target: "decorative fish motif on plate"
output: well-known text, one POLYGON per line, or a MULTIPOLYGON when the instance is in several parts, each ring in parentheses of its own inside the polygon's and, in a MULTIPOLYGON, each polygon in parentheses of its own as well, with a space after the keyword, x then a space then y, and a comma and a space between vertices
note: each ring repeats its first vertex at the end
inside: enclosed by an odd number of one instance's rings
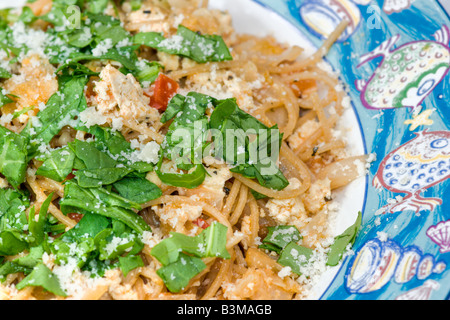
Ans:
POLYGON ((435 206, 441 204, 443 200, 436 198, 424 198, 420 194, 430 187, 442 182, 450 177, 450 131, 442 131, 428 132, 426 130, 419 133, 414 133, 418 136, 411 140, 390 153, 383 159, 373 180, 373 186, 377 188, 383 187, 390 191, 397 193, 405 193, 406 195, 402 200, 396 203, 386 205, 379 211, 392 213, 407 210, 411 210, 418 212, 421 210, 434 210, 435 206))
POLYGON ((373 51, 361 56, 358 68, 378 57, 383 57, 381 62, 369 80, 356 80, 355 85, 360 94, 361 102, 367 109, 389 109, 405 107, 416 109, 447 74, 450 67, 450 49, 448 44, 450 39, 450 32, 448 27, 444 25, 441 29, 434 34, 435 41, 428 40, 409 42, 397 48, 392 49, 401 36, 397 35, 385 41, 373 51))

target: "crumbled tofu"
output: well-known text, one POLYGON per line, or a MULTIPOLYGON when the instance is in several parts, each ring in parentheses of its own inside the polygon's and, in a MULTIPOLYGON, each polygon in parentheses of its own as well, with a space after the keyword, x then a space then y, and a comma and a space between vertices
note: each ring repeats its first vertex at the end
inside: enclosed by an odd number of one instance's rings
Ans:
POLYGON ((161 208, 156 206, 152 207, 155 212, 160 218, 161 222, 165 224, 177 232, 183 232, 185 227, 185 223, 189 221, 193 221, 200 217, 202 213, 202 206, 182 205, 170 203, 161 208))
POLYGON ((327 178, 313 182, 308 190, 303 197, 303 202, 306 209, 310 212, 314 214, 319 212, 325 206, 327 199, 331 199, 331 181, 327 178))
MULTIPOLYGON (((255 104, 253 98, 253 90, 259 88, 260 84, 260 81, 250 83, 245 81, 232 71, 216 70, 212 69, 211 73, 199 73, 188 77, 185 90, 188 91, 194 91, 212 96, 218 99, 236 98, 239 106, 245 111, 251 113, 252 109, 255 104)), ((184 67, 185 60, 183 60, 183 69, 184 67)))
POLYGON ((168 14, 164 9, 158 6, 149 4, 148 2, 142 4, 139 10, 132 11, 129 3, 125 2, 122 8, 126 13, 124 27, 127 31, 134 32, 132 31, 145 32, 161 32, 166 33, 170 31, 171 24, 169 23, 168 14))
POLYGON ((150 99, 144 95, 143 90, 137 80, 131 74, 125 75, 111 65, 109 63, 100 73, 101 80, 98 83, 97 81, 93 91, 97 94, 96 98, 98 104, 96 108, 104 114, 113 113, 114 115, 128 120, 133 119, 141 122, 145 120, 149 120, 154 123, 159 121, 160 117, 159 113, 156 109, 149 107, 150 99))
POLYGON ((269 216, 276 220, 279 224, 284 225, 293 225, 300 229, 304 227, 308 223, 310 219, 308 216, 303 203, 301 199, 297 197, 298 198, 285 199, 281 200, 277 199, 271 199, 267 202, 266 207, 268 211, 269 216))

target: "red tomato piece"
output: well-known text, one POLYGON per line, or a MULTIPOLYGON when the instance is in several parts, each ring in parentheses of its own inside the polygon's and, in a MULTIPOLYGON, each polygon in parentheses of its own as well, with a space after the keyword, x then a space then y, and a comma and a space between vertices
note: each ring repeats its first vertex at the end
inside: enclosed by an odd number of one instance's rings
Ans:
POLYGON ((205 229, 209 227, 209 224, 203 219, 199 218, 193 221, 193 223, 197 225, 199 227, 203 229, 205 229))
POLYGON ((154 84, 154 89, 153 94, 150 98, 150 106, 156 109, 161 111, 165 111, 169 103, 172 98, 177 92, 179 88, 178 83, 167 76, 161 73, 160 74, 154 84))

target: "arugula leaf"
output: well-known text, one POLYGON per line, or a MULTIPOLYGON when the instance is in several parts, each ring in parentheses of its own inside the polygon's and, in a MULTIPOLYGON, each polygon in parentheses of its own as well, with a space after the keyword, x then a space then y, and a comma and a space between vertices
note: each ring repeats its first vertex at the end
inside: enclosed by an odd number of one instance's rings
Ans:
POLYGON ((15 101, 11 99, 10 96, 4 93, 2 88, 0 88, 0 108, 7 104, 14 102, 15 101))
POLYGON ((12 76, 10 72, 9 72, 5 69, 0 67, 0 78, 4 79, 8 79, 12 77, 10 76, 12 76))
POLYGON ((133 255, 129 255, 125 257, 119 257, 119 263, 120 269, 121 269, 124 276, 126 277, 129 272, 134 269, 139 267, 143 267, 144 263, 141 257, 133 255))
POLYGON ((30 247, 30 251, 28 255, 14 259, 12 262, 20 266, 31 269, 35 267, 38 264, 42 262, 42 257, 45 251, 44 250, 43 246, 36 246, 31 248, 30 247))
POLYGON ((84 214, 89 213, 93 213, 121 221, 135 231, 140 234, 145 231, 151 231, 149 225, 131 209, 140 209, 139 205, 117 195, 102 188, 82 188, 72 181, 67 181, 64 192, 64 197, 60 202, 61 211, 66 214, 73 212, 84 214))
POLYGON ((164 148, 163 154, 169 159, 176 160, 180 158, 188 158, 192 163, 199 163, 194 160, 201 160, 198 155, 204 146, 205 136, 208 121, 205 113, 208 107, 215 103, 216 99, 206 95, 194 92, 190 92, 184 97, 179 94, 175 95, 170 101, 166 110, 162 116, 161 122, 166 123, 171 120, 174 120, 170 125, 163 144, 164 148), (181 144, 179 140, 186 141, 186 144, 181 144), (187 134, 191 139, 186 139, 187 134))
POLYGON ((94 144, 97 149, 107 154, 118 162, 141 173, 145 173, 153 170, 153 164, 142 161, 131 161, 130 159, 133 152, 131 145, 123 136, 120 132, 105 127, 93 126, 85 130, 90 133, 95 137, 94 144))
POLYGON ((283 226, 268 227, 268 232, 267 236, 263 239, 262 243, 259 247, 263 249, 274 251, 280 253, 282 249, 286 248, 286 245, 292 242, 298 242, 302 237, 298 229, 294 226, 287 226, 281 225, 283 226))
POLYGON ((168 265, 177 261, 181 252, 188 253, 200 258, 211 257, 220 257, 228 260, 230 256, 226 248, 226 239, 227 227, 217 222, 213 222, 210 226, 201 232, 198 236, 190 237, 180 233, 171 232, 171 237, 163 240, 152 249, 151 254, 164 265, 168 265))
POLYGON ((227 227, 217 222, 213 222, 213 224, 204 230, 196 237, 190 237, 180 233, 171 232, 171 237, 165 239, 155 246, 150 253, 164 265, 156 271, 171 292, 178 292, 188 285, 189 281, 196 275, 200 273, 206 266, 200 258, 211 257, 220 257, 228 260, 230 256, 226 248, 226 239, 227 227))
POLYGON ((331 246, 328 254, 327 265, 331 266, 335 266, 338 264, 342 257, 349 244, 353 244, 355 242, 357 234, 361 226, 362 217, 362 213, 360 211, 354 224, 346 229, 341 235, 335 237, 334 242, 331 246))
POLYGON ((130 0, 130 3, 132 11, 135 11, 140 9, 142 4, 142 0, 130 0))
POLYGON ((142 45, 148 46, 160 51, 189 58, 199 63, 216 62, 232 60, 232 56, 227 46, 221 37, 217 35, 202 35, 187 28, 182 25, 178 25, 177 34, 171 38, 164 38, 163 33, 151 32, 144 32, 136 34, 133 39, 133 42, 142 45))
POLYGON ((96 14, 103 13, 106 8, 108 4, 109 0, 92 0, 87 3, 88 7, 88 12, 96 14))
POLYGON ((222 158, 234 167, 231 171, 242 175, 248 178, 257 180, 259 184, 268 188, 279 190, 284 189, 289 183, 281 171, 276 165, 279 151, 281 146, 282 136, 279 132, 277 126, 269 128, 257 119, 241 110, 238 106, 235 99, 227 99, 219 102, 212 114, 210 120, 210 125, 212 129, 220 130, 222 133, 222 139, 218 139, 214 141, 214 148, 218 157, 222 158), (278 148, 274 148, 274 143, 278 144, 278 148))
POLYGON ((88 236, 94 238, 100 233, 104 230, 108 228, 110 224, 110 220, 106 217, 96 214, 85 214, 81 219, 75 226, 75 227, 66 232, 62 237, 65 239, 68 239, 72 241, 87 235, 88 236))
POLYGON ((72 19, 70 19, 74 12, 70 8, 69 6, 78 5, 78 7, 82 7, 80 5, 82 1, 72 0, 56 0, 52 2, 51 10, 47 13, 38 17, 41 19, 50 23, 56 27, 64 27, 70 23, 72 19))
POLYGON ((43 202, 39 211, 38 220, 35 220, 35 212, 34 205, 30 211, 28 219, 28 227, 31 239, 28 240, 31 246, 35 246, 39 245, 44 241, 45 235, 44 231, 47 216, 47 212, 53 196, 53 193, 51 193, 44 202, 43 202))
POLYGON ((61 182, 71 173, 74 165, 75 154, 68 146, 54 150, 44 157, 39 159, 44 163, 36 170, 36 175, 44 176, 56 181, 61 182))
POLYGON ((22 11, 18 19, 20 21, 21 21, 26 24, 30 24, 37 20, 37 18, 34 14, 30 7, 26 6, 22 6, 22 11))
POLYGON ((137 177, 130 176, 126 176, 126 177, 118 181, 113 184, 114 187, 122 197, 134 202, 141 204, 158 198, 162 196, 162 192, 160 188, 153 183, 143 177, 135 176, 137 177))
POLYGON ((313 250, 299 245, 294 242, 290 242, 281 252, 277 262, 282 265, 291 268, 291 271, 299 275, 302 275, 301 268, 307 264, 313 253, 313 250))
POLYGON ((178 94, 173 97, 169 103, 167 108, 161 119, 163 123, 173 120, 170 125, 163 144, 162 155, 156 171, 160 180, 169 185, 183 187, 192 189, 197 187, 205 180, 206 172, 201 162, 201 156, 206 144, 206 130, 208 126, 208 120, 205 114, 207 108, 217 101, 213 98, 196 92, 189 92, 186 97, 178 94), (184 174, 170 173, 161 172, 161 167, 164 157, 175 161, 176 165, 181 169, 187 170, 195 168, 192 172, 184 174))
POLYGON ((10 229, 12 230, 5 230, 0 233, 0 255, 5 256, 10 256, 15 255, 25 250, 29 247, 27 242, 21 233, 17 231, 10 229))
MULTIPOLYGON (((307 264, 312 255, 313 251, 309 248, 298 245, 296 242, 301 239, 301 236, 296 228, 291 226, 278 226, 273 228, 269 228, 269 233, 265 238, 260 248, 276 251, 279 255, 277 262, 282 265, 290 267, 293 272, 299 275, 302 275, 301 268, 307 264)), ((362 215, 360 211, 354 224, 346 229, 342 234, 336 237, 327 254, 328 256, 326 264, 330 266, 336 266, 342 258, 343 254, 349 245, 354 243, 362 221, 362 215)))
POLYGON ((128 257, 130 257, 130 261, 123 260, 125 273, 137 266, 131 258, 131 257, 139 253, 144 246, 139 237, 133 230, 120 221, 112 219, 96 214, 86 213, 77 225, 57 239, 52 242, 51 251, 56 255, 56 264, 63 264, 70 260, 75 259, 77 266, 83 270, 89 270, 98 274, 109 268, 114 267, 118 262, 119 266, 124 254, 128 257), (72 250, 75 246, 78 250, 72 250))
POLYGON ((76 140, 69 144, 70 149, 73 151, 74 155, 84 163, 85 167, 84 169, 78 170, 74 173, 77 181, 80 186, 85 188, 94 187, 94 188, 103 185, 109 185, 121 179, 134 170, 120 164, 105 153, 98 150, 94 145, 94 144, 78 140, 76 140))
POLYGON ((131 234, 123 235, 117 238, 116 236, 110 237, 112 239, 102 239, 98 241, 99 253, 100 251, 99 260, 112 260, 119 259, 123 254, 128 253, 128 255, 139 252, 141 251, 144 245, 135 235, 130 233, 131 234), (127 252, 129 251, 133 251, 133 253, 127 252))
POLYGON ((150 85, 150 84, 154 83, 160 73, 164 67, 159 63, 155 61, 150 61, 142 60, 139 62, 139 68, 138 68, 132 72, 131 72, 136 79, 145 87, 150 85))
POLYGON ((25 181, 27 164, 28 144, 28 139, 5 128, 0 125, 0 173, 2 173, 13 187, 18 188, 20 184, 25 181))
POLYGON ((33 269, 29 268, 19 265, 16 263, 9 261, 7 261, 1 265, 0 270, 0 281, 4 282, 6 280, 6 276, 10 274, 22 272, 25 274, 29 274, 32 270, 33 269))
POLYGON ((6 230, 12 229, 21 232, 26 228, 27 220, 25 211, 29 206, 28 194, 26 194, 22 191, 18 191, 11 189, 0 189, 0 232, 6 230))
POLYGON ((32 127, 32 121, 29 121, 29 125, 21 132, 22 136, 30 137, 32 142, 28 151, 31 158, 37 155, 39 144, 48 144, 55 135, 59 133, 64 126, 69 125, 75 128, 78 126, 79 120, 75 120, 75 117, 86 108, 87 104, 84 94, 84 87, 89 79, 85 76, 74 77, 64 83, 60 83, 60 90, 49 98, 45 109, 36 114, 40 122, 32 127))
POLYGON ((52 273, 51 270, 42 263, 35 266, 32 272, 20 282, 16 286, 17 289, 20 290, 28 286, 38 286, 56 295, 64 297, 68 295, 65 292, 61 287, 60 283, 57 276, 52 273))
POLYGON ((156 271, 158 275, 164 282, 166 286, 170 291, 175 293, 180 291, 186 287, 189 283, 193 277, 194 277, 206 268, 206 264, 199 258, 189 256, 183 253, 180 253, 180 259, 168 265, 164 266, 160 268, 156 271))

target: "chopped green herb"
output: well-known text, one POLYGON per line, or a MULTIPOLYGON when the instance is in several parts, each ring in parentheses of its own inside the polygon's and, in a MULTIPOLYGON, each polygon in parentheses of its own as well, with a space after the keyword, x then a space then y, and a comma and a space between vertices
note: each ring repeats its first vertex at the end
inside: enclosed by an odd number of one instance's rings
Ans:
POLYGON ((232 60, 232 56, 227 46, 221 37, 216 35, 202 35, 187 28, 181 25, 178 26, 177 34, 169 38, 165 38, 162 33, 152 32, 145 32, 136 34, 133 39, 134 43, 151 47, 160 51, 189 58, 199 63, 216 62, 232 60))
POLYGON ((335 237, 334 242, 331 246, 328 255, 327 265, 334 266, 338 264, 342 257, 348 246, 353 244, 355 242, 357 234, 361 226, 362 217, 362 213, 360 211, 354 224, 346 229, 341 235, 335 237))
POLYGON ((280 253, 283 248, 288 244, 292 242, 297 242, 302 239, 299 230, 294 226, 277 226, 275 227, 268 227, 268 232, 267 236, 263 239, 262 244, 259 248, 270 250, 275 252, 280 253))
POLYGON ((49 268, 42 263, 40 263, 35 267, 31 273, 15 286, 19 290, 20 290, 28 286, 38 286, 56 295, 64 297, 67 296, 65 292, 61 287, 60 283, 56 275, 53 274, 49 268))
POLYGON ((189 283, 190 279, 203 270, 206 266, 200 258, 211 257, 220 257, 228 260, 230 256, 226 248, 226 239, 227 227, 219 223, 215 222, 195 237, 190 237, 180 233, 172 232, 170 237, 163 240, 152 249, 151 254, 162 263, 163 267, 158 269, 157 273, 163 280, 170 291, 177 292, 183 288, 189 283), (189 254, 194 256, 186 255, 189 254))
POLYGON ((308 264, 309 260, 313 254, 313 250, 299 245, 294 242, 291 242, 282 250, 278 259, 277 262, 283 266, 291 268, 291 271, 299 275, 303 274, 302 273, 302 267, 308 264))

